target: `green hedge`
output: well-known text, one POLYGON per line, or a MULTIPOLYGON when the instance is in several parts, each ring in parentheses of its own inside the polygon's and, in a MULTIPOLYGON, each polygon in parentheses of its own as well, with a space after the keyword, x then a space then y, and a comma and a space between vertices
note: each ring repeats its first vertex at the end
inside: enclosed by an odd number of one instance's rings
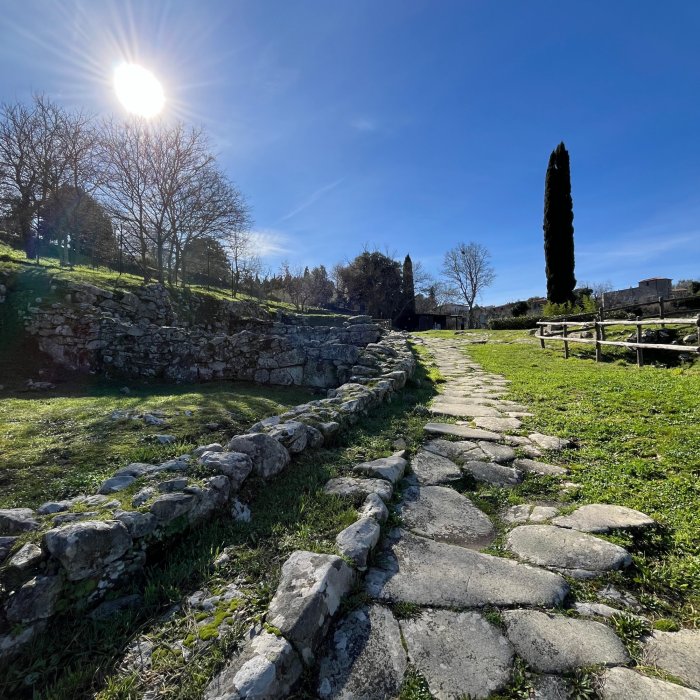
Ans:
POLYGON ((536 328, 540 318, 536 316, 522 316, 518 317, 511 317, 493 318, 488 321, 488 329, 493 330, 519 330, 536 328))

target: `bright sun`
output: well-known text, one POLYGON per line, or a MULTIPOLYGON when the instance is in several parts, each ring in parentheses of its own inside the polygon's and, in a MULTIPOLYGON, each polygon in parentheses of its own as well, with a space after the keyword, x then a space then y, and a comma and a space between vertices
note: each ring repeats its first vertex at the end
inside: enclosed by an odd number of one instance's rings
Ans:
POLYGON ((165 102, 165 97, 162 85, 150 71, 137 64, 123 63, 116 68, 114 74, 114 84, 116 95, 126 110, 136 115, 148 118, 155 116, 162 110, 165 102))

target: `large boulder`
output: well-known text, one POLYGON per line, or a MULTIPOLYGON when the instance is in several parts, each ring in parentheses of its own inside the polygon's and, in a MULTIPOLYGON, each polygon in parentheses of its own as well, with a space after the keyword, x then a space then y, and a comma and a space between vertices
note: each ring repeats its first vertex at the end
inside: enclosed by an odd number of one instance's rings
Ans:
POLYGON ((241 451, 218 451, 216 452, 204 452, 199 459, 200 463, 206 466, 216 473, 223 474, 229 478, 232 490, 238 490, 245 480, 253 470, 253 461, 249 455, 241 451))
POLYGON ((252 465, 254 473, 263 478, 269 478, 281 472, 290 462, 290 455, 286 448, 276 439, 265 433, 258 432, 235 436, 228 444, 229 450, 248 455, 252 461, 252 465))
POLYGON ((125 525, 118 521, 82 521, 47 531, 44 535, 43 542, 49 552, 60 561, 67 574, 68 580, 77 581, 98 574, 109 563, 119 558, 127 552, 132 545, 132 539, 125 525))
POLYGON ((301 422, 289 420, 270 429, 269 435, 279 442, 292 454, 301 452, 307 447, 308 435, 305 425, 301 422))
POLYGON ((52 616, 61 590, 61 580, 59 576, 38 576, 30 580, 11 596, 6 607, 6 615, 9 622, 19 624, 25 624, 40 619, 45 619, 52 616))
POLYGON ((0 509, 0 535, 11 535, 34 530, 39 529, 39 523, 35 518, 35 514, 33 510, 26 508, 16 508, 14 509, 0 509))

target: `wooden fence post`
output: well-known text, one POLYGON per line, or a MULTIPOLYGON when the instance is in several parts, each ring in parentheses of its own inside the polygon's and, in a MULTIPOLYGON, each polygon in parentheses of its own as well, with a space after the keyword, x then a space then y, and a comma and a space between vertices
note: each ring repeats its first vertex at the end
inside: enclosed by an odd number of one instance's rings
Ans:
POLYGON ((594 321, 595 327, 595 339, 596 341, 595 346, 595 350, 596 362, 600 362, 602 359, 602 346, 600 345, 601 335, 601 329, 603 328, 598 321, 594 321))
MULTIPOLYGON (((565 339, 564 341, 564 358, 567 359, 569 358, 569 344, 565 339)), ((568 331, 568 327, 566 323, 566 321, 564 321, 563 326, 563 338, 566 339, 567 337, 568 331)))
POLYGON ((545 349, 544 336, 544 326, 540 324, 539 328, 540 332, 540 343, 541 349, 545 349))
MULTIPOLYGON (((637 343, 640 344, 642 343, 642 331, 641 316, 637 316, 636 319, 638 321, 637 326, 637 343)), ((637 361, 638 367, 643 367, 644 362, 643 355, 643 350, 640 346, 636 348, 637 354, 637 361)))
MULTIPOLYGON (((659 317, 663 320, 665 316, 664 313, 664 302, 663 297, 660 296, 658 299, 659 309, 659 317)), ((665 324, 661 323, 661 328, 665 328, 665 324)))

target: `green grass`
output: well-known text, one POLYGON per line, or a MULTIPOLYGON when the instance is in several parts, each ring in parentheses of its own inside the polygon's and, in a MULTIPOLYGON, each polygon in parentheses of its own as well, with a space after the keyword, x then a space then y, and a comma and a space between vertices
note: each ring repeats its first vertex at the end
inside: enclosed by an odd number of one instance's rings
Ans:
MULTIPOLYGON (((574 504, 600 502, 624 505, 646 512, 660 522, 660 529, 637 539, 628 536, 617 538, 634 552, 634 569, 624 580, 657 616, 672 618, 690 626, 700 626, 700 429, 700 363, 671 369, 648 366, 640 369, 625 362, 597 362, 576 357, 564 361, 560 348, 540 350, 538 342, 523 332, 488 331, 490 342, 483 345, 465 345, 465 352, 489 371, 499 373, 512 380, 510 398, 530 406, 535 416, 524 421, 523 432, 535 430, 576 440, 577 448, 554 457, 570 469, 573 480, 581 484, 580 492, 571 496, 574 504)), ((541 498, 553 495, 540 478, 513 490, 510 495, 483 490, 475 497, 480 506, 491 502, 493 511, 506 498, 517 500, 544 488, 541 498)))
MULTIPOLYGON (((393 441, 403 436, 411 452, 422 442, 424 418, 410 411, 417 403, 425 403, 436 391, 424 368, 419 367, 415 377, 389 404, 383 404, 339 436, 335 444, 301 454, 288 469, 267 484, 253 478, 245 483, 240 498, 249 503, 254 517, 250 523, 235 523, 224 515, 181 536, 159 557, 153 556, 143 579, 132 581, 132 589, 144 594, 144 604, 138 610, 96 623, 78 616, 53 620, 50 635, 43 635, 26 655, 0 674, 0 697, 70 700, 85 698, 123 700, 141 697, 147 688, 158 688, 160 699, 199 700, 208 681, 232 654, 247 626, 261 619, 275 590, 283 561, 296 549, 335 553, 335 535, 357 518, 357 503, 322 493, 327 479, 349 473, 355 463, 393 453, 393 441), (228 611, 219 610, 201 627, 192 612, 172 607, 197 590, 215 591, 234 580, 243 594, 234 614, 235 622, 228 632, 216 631, 216 621, 228 617, 228 611), (154 642, 153 666, 142 673, 118 669, 126 645, 140 634, 154 642), (214 562, 224 550, 230 555, 227 563, 215 567, 214 562), (184 639, 191 655, 186 659, 179 644, 184 639), (162 614, 170 610, 173 614, 165 619, 162 614)), ((313 673, 306 675, 294 698, 317 698, 313 673)), ((402 698, 424 698, 417 679, 402 698)))
POLYGON ((124 384, 84 377, 64 384, 49 392, 16 392, 4 396, 0 404, 0 507, 34 507, 48 500, 95 492, 100 482, 130 462, 159 462, 185 452, 204 442, 224 441, 237 432, 244 432, 256 421, 313 398, 309 390, 297 388, 263 387, 247 383, 222 382, 182 385, 132 385, 131 395, 122 395, 119 390, 124 384), (168 425, 152 427, 141 420, 109 418, 115 410, 140 414, 161 411, 168 425), (169 446, 153 442, 153 436, 162 433, 173 434, 178 442, 169 446))

